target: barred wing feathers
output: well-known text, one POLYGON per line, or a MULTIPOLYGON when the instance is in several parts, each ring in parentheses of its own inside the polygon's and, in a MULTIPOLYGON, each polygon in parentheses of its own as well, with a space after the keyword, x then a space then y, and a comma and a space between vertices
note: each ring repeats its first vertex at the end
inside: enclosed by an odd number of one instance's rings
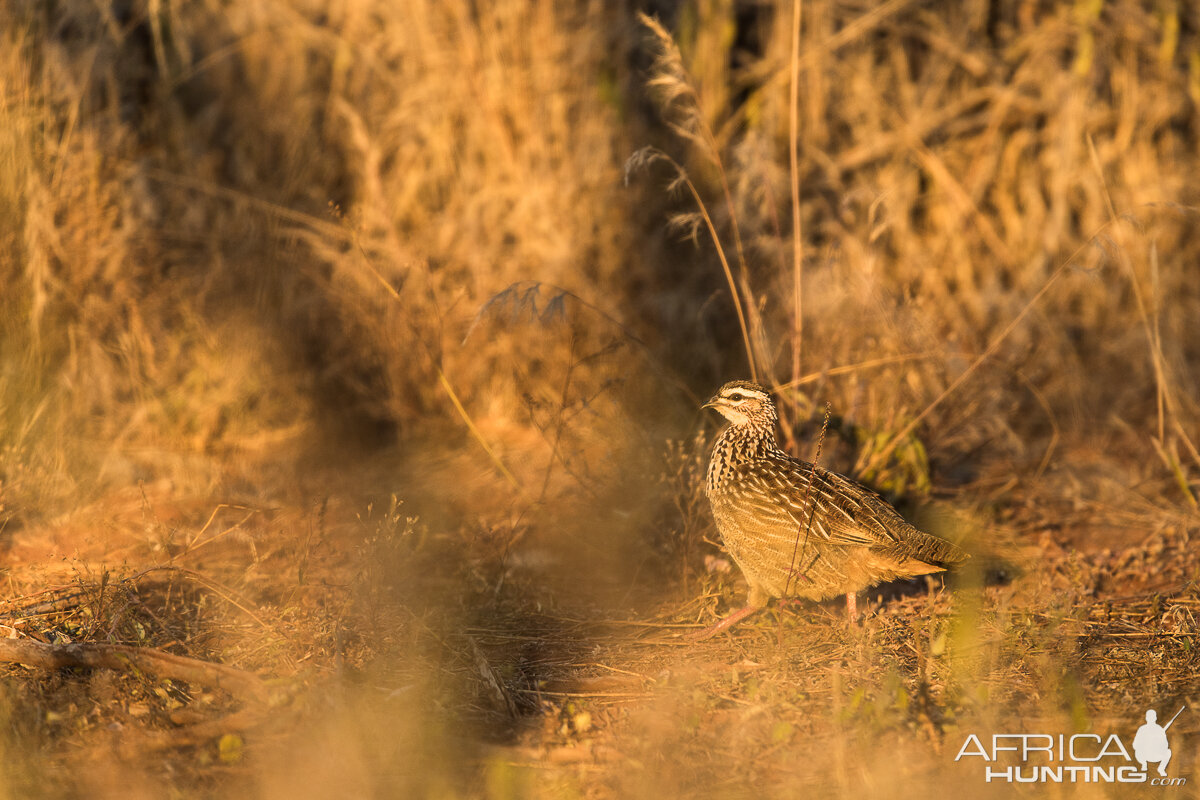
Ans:
POLYGON ((789 559, 805 535, 832 546, 866 548, 904 563, 909 570, 919 568, 917 562, 925 562, 933 572, 941 569, 938 565, 956 563, 965 559, 965 554, 951 543, 923 532, 908 523, 882 497, 850 479, 800 460, 782 456, 733 465, 729 483, 741 489, 721 499, 743 520, 755 520, 754 531, 744 530, 743 534, 766 545, 773 551, 789 559))

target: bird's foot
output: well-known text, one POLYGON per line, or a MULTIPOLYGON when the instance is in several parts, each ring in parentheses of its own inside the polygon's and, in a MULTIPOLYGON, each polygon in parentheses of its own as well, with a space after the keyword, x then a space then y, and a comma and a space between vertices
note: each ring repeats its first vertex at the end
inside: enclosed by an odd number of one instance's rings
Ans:
POLYGON ((688 634, 686 638, 696 641, 705 641, 723 631, 731 628, 746 618, 760 610, 763 606, 747 605, 733 612, 707 628, 688 634))
POLYGON ((857 604, 857 596, 855 592, 846 593, 846 601, 847 613, 850 624, 854 625, 858 624, 859 620, 857 604))

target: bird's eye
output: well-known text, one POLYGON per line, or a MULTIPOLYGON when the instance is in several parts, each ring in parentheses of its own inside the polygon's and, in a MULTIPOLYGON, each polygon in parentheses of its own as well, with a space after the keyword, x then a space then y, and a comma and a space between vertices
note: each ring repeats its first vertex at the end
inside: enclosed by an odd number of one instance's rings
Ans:
POLYGON ((737 401, 745 400, 745 396, 740 393, 735 392, 728 396, 730 400, 737 401))

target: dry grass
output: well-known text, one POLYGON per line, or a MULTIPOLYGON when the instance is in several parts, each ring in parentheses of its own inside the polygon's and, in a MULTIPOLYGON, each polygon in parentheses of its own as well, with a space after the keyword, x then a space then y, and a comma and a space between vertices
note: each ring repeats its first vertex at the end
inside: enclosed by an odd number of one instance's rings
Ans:
MULTIPOLYGON (((258 674, 272 689, 265 709, 208 685, 136 671, 3 667, 0 797, 61 796, 926 796, 932 788, 1005 794, 952 759, 966 732, 1122 732, 1146 707, 1196 707, 1200 380, 1197 171, 1200 136, 1200 16, 1186 3, 677 2, 652 4, 653 17, 611 3, 498 0, 317 5, 284 2, 90 4, 71 1, 0 8, 0 540, 5 558, 0 627, 17 640, 149 647, 258 674), (700 487, 712 428, 696 406, 720 381, 753 374, 779 388, 788 446, 812 457, 829 406, 821 461, 887 491, 914 520, 974 551, 970 569, 941 582, 882 587, 862 628, 848 628, 831 606, 779 610, 703 646, 679 638, 737 601, 743 589, 722 556, 700 487)), ((1197 716, 1178 720, 1172 774, 1195 778, 1197 716)))

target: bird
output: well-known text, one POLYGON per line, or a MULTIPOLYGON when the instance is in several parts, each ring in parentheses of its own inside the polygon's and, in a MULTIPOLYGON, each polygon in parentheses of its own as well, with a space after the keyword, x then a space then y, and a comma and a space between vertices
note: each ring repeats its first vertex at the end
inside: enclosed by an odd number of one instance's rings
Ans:
POLYGON ((759 384, 739 379, 725 383, 702 407, 714 409, 729 421, 715 442, 707 471, 705 491, 725 548, 742 572, 749 586, 746 605, 693 636, 702 641, 730 628, 767 605, 772 598, 802 598, 819 601, 844 594, 851 623, 857 620, 856 594, 881 582, 939 572, 969 556, 954 544, 915 528, 878 494, 849 478, 789 455, 778 447, 776 432, 778 414, 770 393, 759 384))

